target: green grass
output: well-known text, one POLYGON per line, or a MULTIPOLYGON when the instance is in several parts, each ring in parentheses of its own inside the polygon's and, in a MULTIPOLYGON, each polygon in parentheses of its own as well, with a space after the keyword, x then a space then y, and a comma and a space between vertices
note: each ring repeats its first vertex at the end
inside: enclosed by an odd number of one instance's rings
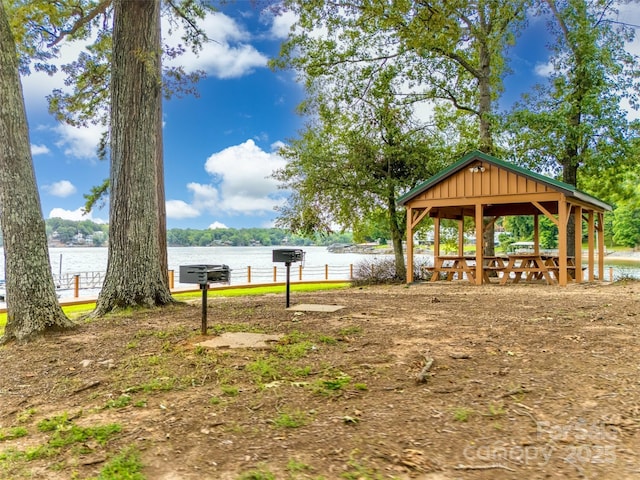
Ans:
MULTIPOLYGON (((285 293, 286 289, 286 285, 274 285, 272 286, 263 286, 255 287, 245 286, 236 288, 212 289, 208 290, 208 296, 229 297, 248 296, 285 293)), ((339 289, 351 287, 349 282, 337 282, 335 283, 307 284, 290 284, 290 292, 302 292, 339 289)), ((186 292, 173 294, 173 297, 178 300, 187 300, 197 298, 201 298, 202 295, 200 291, 186 292)))

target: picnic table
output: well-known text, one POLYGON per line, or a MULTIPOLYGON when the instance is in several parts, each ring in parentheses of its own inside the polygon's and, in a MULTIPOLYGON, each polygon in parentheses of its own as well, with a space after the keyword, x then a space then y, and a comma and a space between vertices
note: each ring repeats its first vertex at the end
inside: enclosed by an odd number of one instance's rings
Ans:
POLYGON ((459 256, 446 255, 434 257, 434 266, 427 269, 432 273, 430 281, 434 282, 440 279, 440 273, 445 273, 445 280, 451 281, 457 273, 458 279, 462 279, 466 275, 468 280, 472 282, 475 280, 475 271, 473 266, 469 265, 465 256, 459 256))
POLYGON ((508 262, 503 271, 503 275, 500 281, 501 286, 505 284, 511 279, 511 274, 513 274, 513 283, 517 283, 526 275, 526 280, 532 280, 540 278, 544 278, 548 284, 556 284, 556 278, 552 273, 559 270, 548 263, 549 259, 543 257, 541 254, 512 254, 508 256, 508 262))

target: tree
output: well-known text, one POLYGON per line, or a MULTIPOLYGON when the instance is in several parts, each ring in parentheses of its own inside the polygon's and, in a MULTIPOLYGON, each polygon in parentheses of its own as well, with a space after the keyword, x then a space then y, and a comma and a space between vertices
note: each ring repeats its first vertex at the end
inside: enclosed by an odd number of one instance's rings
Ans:
MULTIPOLYGON (((302 0, 290 0, 287 4, 298 13, 300 20, 282 51, 280 65, 290 65, 302 72, 307 88, 317 90, 333 83, 339 83, 342 97, 358 96, 367 88, 366 73, 375 74, 390 63, 398 69, 398 77, 403 78, 404 90, 396 92, 408 102, 450 103, 458 111, 474 117, 477 122, 476 148, 495 156, 495 105, 502 88, 501 79, 506 67, 505 52, 514 39, 523 20, 527 1, 461 0, 442 0, 430 2, 398 2, 359 1, 306 2, 302 0)), ((493 232, 491 228, 486 232, 491 241, 484 242, 488 254, 493 254, 493 232)))
POLYGON ((115 309, 136 306, 156 306, 169 304, 173 301, 159 261, 161 248, 158 239, 158 177, 157 158, 159 149, 158 126, 161 122, 159 105, 162 99, 160 23, 160 0, 138 2, 115 0, 110 95, 111 101, 110 116, 111 142, 109 255, 105 281, 99 296, 94 314, 98 316, 115 309))
POLYGON ((63 313, 57 300, 48 252, 45 225, 43 219, 30 150, 29 134, 19 73, 18 56, 4 4, 0 1, 0 139, 0 218, 4 240, 7 299, 7 323, 2 341, 25 340, 52 329, 69 328, 74 325, 63 313))
MULTIPOLYGON (((161 71, 159 58, 162 52, 160 38, 160 1, 154 1, 153 31, 149 32, 150 44, 132 42, 132 48, 128 53, 138 64, 138 72, 134 67, 122 77, 115 79, 115 65, 125 65, 124 61, 116 62, 111 48, 117 48, 111 30, 112 10, 126 17, 130 9, 144 12, 152 0, 116 4, 111 0, 63 0, 52 5, 48 2, 36 2, 31 5, 16 4, 14 15, 22 33, 21 47, 29 53, 36 52, 46 60, 56 53, 63 39, 87 39, 93 30, 96 39, 76 61, 62 67, 67 76, 67 85, 73 86, 71 92, 54 91, 50 99, 50 109, 58 119, 72 125, 101 124, 109 127, 110 135, 103 136, 99 151, 101 156, 107 156, 109 145, 112 159, 124 155, 128 159, 117 166, 112 165, 110 180, 95 188, 87 197, 88 208, 111 188, 111 208, 115 202, 123 223, 117 229, 121 237, 110 237, 110 261, 103 291, 95 313, 100 314, 120 306, 165 304, 168 291, 161 113, 161 91, 192 92, 190 82, 200 79, 202 73, 187 74, 179 67, 161 71), (147 142, 144 146, 125 147, 121 144, 115 154, 113 137, 116 127, 111 123, 116 116, 112 107, 114 83, 129 99, 122 113, 146 122, 154 122, 152 132, 148 123, 133 134, 124 134, 124 141, 147 142), (147 148, 155 149, 154 172, 148 172, 147 148), (136 97, 134 90, 142 85, 146 87, 152 102, 143 97, 136 97), (134 270, 123 268, 122 258, 134 258, 137 266, 134 270), (158 269, 156 263, 160 264, 159 271, 164 288, 157 287, 154 277, 158 269), (147 218, 156 220, 155 231, 148 231, 147 218), (139 238, 126 241, 122 228, 139 238), (152 103, 157 112, 151 116, 147 107, 152 103), (149 191, 147 182, 154 182, 155 191, 149 191), (113 248, 130 249, 124 252, 111 252, 113 248), (129 155, 128 148, 134 148, 139 154, 129 155), (141 220, 127 216, 142 213, 141 220), (119 199, 114 198, 116 190, 124 196, 119 199), (122 185, 118 188, 112 183, 117 179, 122 185), (42 51, 41 45, 46 45, 51 51, 42 51), (142 270, 148 271, 147 276, 139 277, 142 270), (148 284, 144 287, 139 286, 141 279, 148 284), (127 79, 126 74, 140 77, 127 79), (124 282, 121 275, 129 276, 124 282), (130 80, 130 87, 123 87, 130 80), (127 207, 126 202, 136 203, 127 207)), ((202 1, 185 0, 175 1, 166 1, 168 11, 188 26, 184 40, 197 51, 206 37, 195 21, 212 8, 202 1)), ((184 47, 173 49, 165 48, 164 53, 170 56, 180 55, 184 47)), ((128 18, 125 29, 137 30, 138 26, 135 19, 128 18)), ((126 43, 130 37, 126 31, 120 37, 123 49, 129 48, 126 43)), ((40 62, 36 67, 55 71, 55 66, 40 62)), ((175 18, 171 23, 172 28, 176 23, 175 18)))
POLYGON ((415 186, 420 180, 434 174, 441 165, 438 138, 426 134, 423 128, 414 126, 411 109, 394 92, 398 81, 396 67, 382 66, 374 73, 368 73, 367 89, 351 101, 341 96, 336 96, 326 90, 319 91, 307 107, 314 103, 317 121, 306 129, 300 137, 283 150, 283 154, 289 161, 286 167, 274 174, 284 187, 295 191, 287 206, 280 209, 279 225, 285 225, 294 231, 310 234, 318 230, 331 231, 333 223, 352 229, 356 238, 383 214, 394 247, 396 275, 401 279, 405 279, 405 265, 402 244, 404 237, 404 215, 397 211, 396 200, 400 193, 415 186))
MULTIPOLYGON (((548 173, 558 173, 563 182, 582 188, 588 186, 589 192, 611 201, 620 190, 621 180, 636 164, 633 138, 637 137, 640 126, 639 122, 630 122, 620 104, 621 99, 627 99, 632 107, 638 105, 638 59, 625 50, 625 42, 633 38, 633 29, 611 20, 616 14, 613 2, 588 2, 584 0, 544 0, 540 5, 540 14, 549 17, 553 51, 550 63, 552 70, 547 85, 539 85, 516 106, 508 122, 516 152, 516 161, 548 173)), ((567 248, 570 256, 574 251, 574 225, 570 220, 567 236, 567 248)))

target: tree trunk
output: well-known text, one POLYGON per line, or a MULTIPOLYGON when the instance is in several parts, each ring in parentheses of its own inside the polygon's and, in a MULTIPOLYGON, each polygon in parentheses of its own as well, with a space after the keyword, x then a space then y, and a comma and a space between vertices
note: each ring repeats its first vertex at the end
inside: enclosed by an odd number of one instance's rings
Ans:
POLYGON ((111 87, 111 146, 109 255, 106 276, 94 314, 98 316, 120 308, 161 306, 173 302, 162 267, 159 235, 160 229, 159 210, 160 192, 158 181, 161 165, 159 161, 160 141, 158 134, 161 118, 160 31, 160 0, 115 0, 114 5, 114 20, 111 87))
POLYGON ((3 4, 0 3, 0 207, 0 220, 4 241, 7 313, 7 321, 2 342, 14 340, 25 340, 51 329, 69 328, 74 325, 64 314, 58 302, 50 264, 46 233, 30 150, 30 142, 22 90, 18 72, 18 59, 14 41, 3 4))
POLYGON ((405 281, 411 273, 407 273, 403 249, 403 233, 399 225, 396 207, 396 201, 394 192, 391 193, 388 198, 388 206, 389 224, 394 254, 394 258, 396 275, 399 280, 405 281))
MULTIPOLYGON (((491 72, 490 55, 488 48, 484 42, 479 42, 480 46, 480 70, 481 74, 478 78, 479 98, 479 150, 490 155, 494 155, 494 152, 491 123, 492 103, 491 96, 491 82, 490 78, 491 72)), ((484 230, 483 239, 484 248, 483 252, 484 256, 495 256, 495 231, 494 222, 484 230)))

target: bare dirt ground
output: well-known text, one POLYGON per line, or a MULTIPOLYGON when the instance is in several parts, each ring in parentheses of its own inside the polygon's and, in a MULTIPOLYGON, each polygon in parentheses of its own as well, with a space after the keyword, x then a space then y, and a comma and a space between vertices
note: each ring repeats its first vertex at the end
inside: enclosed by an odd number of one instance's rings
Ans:
POLYGON ((82 323, 75 331, 55 334, 30 344, 4 346, 0 351, 0 477, 63 479, 109 478, 186 479, 548 479, 640 479, 640 281, 611 284, 580 284, 562 288, 537 284, 475 287, 464 283, 397 285, 292 294, 291 304, 343 305, 336 312, 297 312, 285 309, 284 295, 234 298, 209 298, 209 336, 237 331, 285 335, 269 349, 207 349, 200 347, 200 302, 82 323), (120 451, 138 457, 142 465, 139 476, 104 472, 120 451), (59 442, 68 433, 115 424, 114 432, 101 440, 96 433, 69 443, 59 442))

